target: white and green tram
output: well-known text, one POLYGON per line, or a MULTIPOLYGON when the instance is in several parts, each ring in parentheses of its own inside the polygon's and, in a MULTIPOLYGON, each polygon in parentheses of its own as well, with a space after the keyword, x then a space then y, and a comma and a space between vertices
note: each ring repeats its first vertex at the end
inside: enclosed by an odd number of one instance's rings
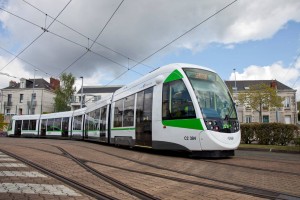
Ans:
MULTIPOLYGON (((121 88, 111 95, 103 99, 88 107, 72 112, 65 112, 61 118, 61 124, 68 122, 68 134, 62 128, 56 131, 62 131, 60 137, 81 138, 85 140, 91 140, 113 144, 119 146, 140 147, 164 150, 185 151, 190 152, 196 155, 213 157, 220 156, 234 156, 234 151, 238 146, 240 142, 240 127, 237 117, 236 108, 228 89, 222 80, 213 70, 195 65, 180 63, 176 63, 161 67, 130 84, 121 88)), ((9 135, 16 136, 16 124, 22 124, 27 116, 14 116, 12 122, 12 128, 9 132, 9 135)), ((52 119, 51 115, 59 116, 59 113, 53 113, 48 116, 42 115, 37 120, 36 124, 41 124, 43 119, 52 119)), ((45 137, 45 134, 41 134, 41 127, 36 125, 36 137, 45 137)), ((43 127, 49 127, 45 123, 43 127)))

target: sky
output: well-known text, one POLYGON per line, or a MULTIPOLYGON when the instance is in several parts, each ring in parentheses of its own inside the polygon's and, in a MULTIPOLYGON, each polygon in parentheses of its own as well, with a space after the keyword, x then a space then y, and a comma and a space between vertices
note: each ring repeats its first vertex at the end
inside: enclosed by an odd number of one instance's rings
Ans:
POLYGON ((159 67, 173 63, 190 63, 210 68, 217 72, 223 80, 266 80, 275 79, 298 91, 296 100, 300 101, 300 0, 245 0, 233 1, 205 0, 201 1, 197 0, 176 1, 172 0, 66 0, 0 0, 0 88, 7 87, 10 80, 19 82, 19 78, 43 78, 48 81, 50 77, 58 78, 63 73, 72 73, 76 78, 76 85, 77 91, 81 86, 81 75, 85 86, 100 85, 126 85, 159 67))

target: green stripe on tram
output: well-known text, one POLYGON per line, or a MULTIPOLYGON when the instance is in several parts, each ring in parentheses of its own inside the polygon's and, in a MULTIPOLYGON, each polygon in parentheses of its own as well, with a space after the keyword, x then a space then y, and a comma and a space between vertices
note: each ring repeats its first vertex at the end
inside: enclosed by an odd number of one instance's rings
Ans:
POLYGON ((194 119, 186 119, 170 120, 163 120, 162 123, 163 125, 173 127, 183 128, 199 130, 204 130, 200 120, 201 119, 198 118, 194 119))
POLYGON ((175 70, 168 76, 164 82, 165 83, 167 83, 173 81, 178 80, 183 78, 183 76, 177 69, 175 70))
POLYGON ((118 131, 121 130, 119 131, 128 130, 135 130, 135 128, 113 128, 110 130, 114 131, 118 131))

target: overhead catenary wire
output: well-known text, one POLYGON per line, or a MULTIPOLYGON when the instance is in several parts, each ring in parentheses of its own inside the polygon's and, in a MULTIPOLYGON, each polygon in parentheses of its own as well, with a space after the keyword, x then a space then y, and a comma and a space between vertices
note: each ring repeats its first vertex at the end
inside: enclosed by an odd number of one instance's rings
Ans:
MULTIPOLYGON (((4 69, 10 64, 25 51, 34 43, 46 32, 45 30, 40 34, 31 42, 22 50, 11 60, 3 67, 0 70, 1 72, 4 69)), ((70 3, 73 0, 69 0, 69 1, 59 13, 56 17, 57 19, 59 16, 66 8, 70 3)), ((54 22, 54 21, 53 19, 52 24, 51 22, 47 28, 44 29, 49 29, 50 27, 54 22)), ((0 8, 2 10, 8 12, 8 13, 13 15, 17 17, 16 15, 12 14, 12 13, 7 11, 2 8, 0 8)), ((22 18, 24 20, 32 24, 35 24, 31 22, 22 18)))
POLYGON ((130 70, 131 70, 138 65, 156 54, 167 47, 168 46, 184 36, 192 31, 218 14, 226 9, 233 4, 239 0, 235 0, 233 1, 217 11, 208 17, 206 18, 196 25, 183 33, 160 48, 152 53, 148 56, 143 59, 129 69, 120 74, 120 75, 105 85, 108 85, 118 79, 130 70))
MULTIPOLYGON (((37 69, 42 72, 46 74, 47 75, 49 75, 53 77, 55 76, 43 70, 35 65, 34 65, 31 63, 23 59, 24 58, 17 57, 18 59, 31 66, 36 69, 37 69)), ((10 54, 14 56, 17 56, 15 54, 4 48, 0 46, 1 49, 10 54)))
MULTIPOLYGON (((300 51, 295 58, 292 65, 291 66, 291 67, 295 67, 295 66, 297 62, 300 57, 300 51)), ((297 78, 292 86, 292 89, 294 87, 298 80, 299 80, 300 76, 297 77, 299 78, 297 78)), ((289 70, 291 69, 290 67, 289 70)), ((287 73, 286 74, 287 76, 287 73)))
POLYGON ((90 50, 92 48, 95 43, 95 40, 96 42, 105 29, 115 14, 121 6, 124 1, 125 0, 122 0, 111 16, 104 26, 101 30, 92 44, 89 48, 90 50))
POLYGON ((120 7, 124 1, 125 0, 122 0, 119 4, 118 6, 113 13, 104 26, 101 30, 97 37, 96 38, 91 46, 91 47, 86 48, 86 52, 85 52, 76 59, 69 65, 63 70, 62 71, 59 75, 59 76, 64 72, 71 67, 87 54, 90 50, 91 51, 92 46, 94 45, 96 40, 98 39, 105 29, 109 23, 120 7))
MULTIPOLYGON (((113 49, 96 41, 98 38, 98 37, 94 40, 93 40, 89 37, 78 31, 68 25, 64 23, 59 20, 55 19, 50 15, 45 12, 39 8, 30 3, 25 0, 22 0, 30 6, 42 13, 46 15, 50 18, 54 20, 58 23, 62 25, 88 40, 88 45, 90 40, 94 44, 96 44, 110 51, 115 53, 124 58, 131 60, 136 63, 138 63, 139 62, 132 58, 131 58, 128 56, 113 49)), ((154 69, 154 68, 150 66, 143 63, 139 63, 142 65, 149 68, 150 69, 154 69)), ((122 4, 119 4, 119 8, 121 5, 122 4)), ((92 48, 88 46, 87 48, 92 48)), ((123 3, 123 2, 124 1, 120 2, 123 3)))
MULTIPOLYGON (((39 25, 28 20, 15 14, 8 11, 2 8, 0 8, 1 9, 6 12, 12 15, 37 27, 40 28, 48 33, 74 44, 87 50, 87 51, 82 54, 77 58, 69 65, 58 75, 57 74, 58 78, 64 71, 65 73, 66 69, 68 69, 78 61, 89 51, 100 57, 104 58, 114 63, 127 69, 128 67, 117 62, 111 59, 96 52, 91 50, 91 49, 72 40, 60 35, 53 32, 43 27, 39 26, 39 25), (80 59, 78 59, 79 57, 80 59)), ((134 72, 140 75, 142 75, 142 74, 134 70, 131 70, 134 72)), ((54 76, 53 74, 52 76, 54 76)))

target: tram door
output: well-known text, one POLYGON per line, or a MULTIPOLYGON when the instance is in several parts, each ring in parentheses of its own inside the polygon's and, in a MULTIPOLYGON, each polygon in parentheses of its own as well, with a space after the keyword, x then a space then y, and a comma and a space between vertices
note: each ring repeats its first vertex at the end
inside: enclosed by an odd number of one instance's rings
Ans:
POLYGON ((136 116, 136 145, 147 146, 151 147, 152 145, 152 110, 153 92, 153 88, 149 88, 145 90, 138 93, 137 94, 136 116))
POLYGON ((69 118, 66 117, 62 119, 62 137, 68 137, 69 122, 69 118))
POLYGON ((14 135, 17 136, 21 136, 21 130, 22 124, 22 120, 16 120, 15 123, 15 130, 14 135))
POLYGON ((107 128, 106 125, 107 127, 106 123, 107 109, 106 107, 102 107, 101 110, 100 126, 100 141, 105 142, 106 142, 106 132, 107 128))
POLYGON ((41 123, 41 136, 46 136, 46 131, 47 123, 47 119, 43 119, 41 123))

